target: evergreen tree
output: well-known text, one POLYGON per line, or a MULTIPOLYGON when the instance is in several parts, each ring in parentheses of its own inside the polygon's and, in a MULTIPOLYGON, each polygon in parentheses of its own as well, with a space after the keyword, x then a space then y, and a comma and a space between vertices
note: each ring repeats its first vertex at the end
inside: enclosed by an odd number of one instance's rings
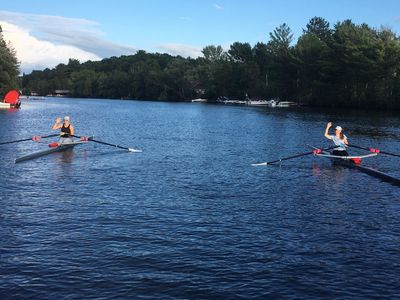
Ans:
POLYGON ((10 44, 7 44, 3 37, 2 33, 2 29, 0 25, 0 94, 4 94, 11 89, 19 88, 18 87, 19 63, 17 59, 15 51, 10 44))

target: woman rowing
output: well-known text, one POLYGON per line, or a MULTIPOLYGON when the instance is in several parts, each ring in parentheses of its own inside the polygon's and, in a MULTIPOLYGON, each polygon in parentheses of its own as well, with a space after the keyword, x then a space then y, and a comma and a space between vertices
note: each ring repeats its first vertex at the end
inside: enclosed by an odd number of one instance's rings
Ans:
POLYGON ((328 123, 326 127, 324 136, 328 139, 332 140, 337 147, 338 145, 338 147, 334 149, 332 153, 333 155, 342 156, 348 156, 348 152, 346 150, 348 143, 347 137, 343 134, 343 130, 341 126, 336 126, 335 129, 335 133, 336 134, 332 135, 329 134, 329 130, 332 126, 332 122, 328 122, 328 123))
POLYGON ((55 123, 52 128, 54 130, 61 129, 60 138, 59 142, 58 140, 58 145, 60 145, 66 143, 70 143, 73 141, 72 138, 74 135, 74 128, 72 124, 70 122, 70 118, 67 116, 65 116, 62 124, 61 122, 61 118, 57 118, 55 123))

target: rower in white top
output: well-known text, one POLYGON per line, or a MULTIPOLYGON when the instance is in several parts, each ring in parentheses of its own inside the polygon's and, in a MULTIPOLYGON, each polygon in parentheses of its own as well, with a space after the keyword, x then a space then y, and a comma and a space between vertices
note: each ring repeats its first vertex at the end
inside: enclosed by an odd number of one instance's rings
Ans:
POLYGON ((332 155, 339 156, 348 156, 348 153, 346 149, 347 148, 349 144, 346 135, 344 135, 343 130, 341 126, 336 126, 335 129, 335 133, 336 134, 332 135, 329 134, 329 130, 332 126, 332 122, 328 122, 325 131, 324 136, 328 139, 332 140, 337 147, 332 151, 332 155))

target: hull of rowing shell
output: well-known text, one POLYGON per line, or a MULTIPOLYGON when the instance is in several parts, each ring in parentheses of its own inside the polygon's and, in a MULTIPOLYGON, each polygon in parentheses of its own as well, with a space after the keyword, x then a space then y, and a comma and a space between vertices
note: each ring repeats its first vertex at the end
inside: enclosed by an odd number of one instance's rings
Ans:
POLYGON ((372 168, 355 164, 352 161, 340 159, 332 159, 332 163, 335 165, 345 166, 346 167, 356 169, 371 176, 373 176, 379 178, 384 181, 397 185, 400 185, 400 179, 384 173, 372 168))
POLYGON ((28 160, 36 158, 50 154, 56 152, 58 152, 66 150, 72 148, 77 145, 84 143, 86 143, 82 141, 77 141, 79 142, 74 142, 67 144, 61 145, 57 147, 39 151, 20 157, 15 160, 15 163, 17 163, 28 160))

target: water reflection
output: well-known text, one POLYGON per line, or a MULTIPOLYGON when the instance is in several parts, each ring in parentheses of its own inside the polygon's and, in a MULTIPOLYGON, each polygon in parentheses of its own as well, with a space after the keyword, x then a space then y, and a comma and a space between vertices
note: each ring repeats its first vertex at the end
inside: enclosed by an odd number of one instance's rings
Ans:
POLYGON ((74 148, 69 148, 71 149, 67 149, 61 152, 61 156, 60 154, 58 161, 59 162, 66 164, 70 164, 71 163, 74 156, 74 148))
MULTIPOLYGON (((34 134, 47 133, 55 115, 74 115, 75 127, 93 129, 99 139, 144 149, 140 154, 128 153, 111 147, 90 143, 24 163, 14 164, 12 160, 16 154, 28 153, 44 146, 26 142, 1 149, 0 248, 5 258, 0 261, 3 271, 0 290, 14 293, 11 298, 21 299, 52 298, 96 298, 102 291, 105 298, 131 294, 155 299, 196 298, 259 298, 270 293, 278 298, 319 298, 323 295, 334 295, 338 298, 377 298, 384 290, 388 297, 398 294, 398 287, 392 284, 400 277, 397 247, 400 243, 398 189, 354 170, 332 166, 329 160, 308 156, 265 167, 251 167, 252 162, 268 161, 309 150, 306 142, 319 147, 324 143, 323 130, 327 120, 332 117, 348 128, 369 128, 374 126, 384 133, 398 133, 399 118, 388 115, 388 122, 368 122, 368 115, 355 117, 346 111, 341 113, 267 110, 233 107, 129 101, 51 99, 42 103, 31 103, 14 115, 0 113, 0 128, 0 135, 16 139, 34 134), (51 278, 51 294, 43 289, 51 278), (98 120, 107 120, 104 126, 98 127, 98 120), (100 289, 105 277, 108 284, 100 289), (95 278, 99 284, 91 284, 95 278)), ((398 159, 378 157, 379 169, 398 173, 398 159)), ((383 135, 379 140, 380 148, 398 153, 399 143, 383 135)), ((367 131, 352 138, 359 144, 368 145, 372 140, 367 131)))

